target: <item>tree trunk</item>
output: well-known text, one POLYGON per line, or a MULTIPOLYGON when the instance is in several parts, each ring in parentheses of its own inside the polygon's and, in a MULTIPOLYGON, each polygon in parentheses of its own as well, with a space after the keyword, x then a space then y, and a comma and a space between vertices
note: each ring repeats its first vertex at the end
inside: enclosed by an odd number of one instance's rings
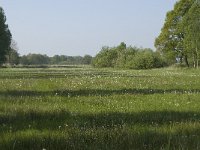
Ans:
POLYGON ((183 56, 186 58, 184 59, 187 67, 189 68, 189 64, 187 55, 183 56))
MULTIPOLYGON (((196 47, 196 67, 198 70, 199 64, 198 51, 197 45, 196 47)), ((196 46, 197 44, 197 39, 196 41, 196 46)))
POLYGON ((184 63, 183 62, 183 57, 181 55, 180 60, 180 64, 184 63))
POLYGON ((193 52, 193 67, 196 68, 196 64, 195 55, 193 52))

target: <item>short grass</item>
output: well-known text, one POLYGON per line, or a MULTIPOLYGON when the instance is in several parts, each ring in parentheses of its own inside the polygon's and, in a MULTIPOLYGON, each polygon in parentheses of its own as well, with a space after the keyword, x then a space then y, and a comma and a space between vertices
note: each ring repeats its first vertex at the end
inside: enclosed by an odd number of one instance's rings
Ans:
POLYGON ((166 150, 171 149, 190 150, 200 149, 200 70, 161 69, 140 71, 126 70, 103 69, 81 68, 58 68, 24 69, 17 68, 15 69, 0 69, 0 149, 3 150, 35 150, 84 149, 88 150, 109 149, 139 149, 166 150))

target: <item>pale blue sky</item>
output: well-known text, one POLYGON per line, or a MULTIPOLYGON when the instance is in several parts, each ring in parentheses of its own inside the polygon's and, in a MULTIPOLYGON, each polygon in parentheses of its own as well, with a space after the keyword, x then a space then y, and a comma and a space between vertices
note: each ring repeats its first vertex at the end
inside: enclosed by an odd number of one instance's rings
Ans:
POLYGON ((94 56, 100 50, 102 46, 115 46, 124 41, 128 45, 155 49, 154 48, 154 41, 164 23, 166 12, 172 9, 176 1, 177 0, 0 0, 0 6, 2 6, 7 16, 7 22, 12 33, 14 39, 18 44, 20 54, 37 53, 47 54, 50 56, 57 54, 70 55, 82 55, 89 54, 94 56))

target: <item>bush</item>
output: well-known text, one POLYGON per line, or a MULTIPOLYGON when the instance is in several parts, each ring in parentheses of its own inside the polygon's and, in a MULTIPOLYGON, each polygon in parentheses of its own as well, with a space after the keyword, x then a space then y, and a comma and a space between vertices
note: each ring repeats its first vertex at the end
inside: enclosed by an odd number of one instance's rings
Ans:
POLYGON ((97 54, 95 58, 93 59, 92 64, 95 67, 114 67, 116 62, 117 56, 117 51, 115 49, 111 49, 108 47, 103 47, 101 51, 97 54))
POLYGON ((164 60, 159 53, 155 52, 154 52, 150 49, 145 49, 139 48, 141 49, 134 47, 130 47, 126 48, 126 46, 122 46, 123 43, 116 47, 111 48, 107 47, 103 47, 102 49, 96 56, 93 60, 92 63, 94 67, 114 67, 119 68, 138 69, 146 69, 157 68, 166 66, 166 64, 164 60))

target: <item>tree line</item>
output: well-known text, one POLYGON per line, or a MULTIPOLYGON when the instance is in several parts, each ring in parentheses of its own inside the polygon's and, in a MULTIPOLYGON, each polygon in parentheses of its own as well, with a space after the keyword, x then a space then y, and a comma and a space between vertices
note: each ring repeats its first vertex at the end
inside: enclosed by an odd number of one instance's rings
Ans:
POLYGON ((60 55, 56 55, 52 57, 46 56, 48 55, 36 54, 27 54, 29 55, 24 55, 20 57, 19 58, 19 64, 24 65, 82 65, 87 65, 91 64, 92 56, 88 55, 82 56, 72 56, 60 55))
POLYGON ((10 50, 6 52, 4 64, 13 66, 18 65, 22 65, 26 66, 31 65, 90 65, 92 61, 92 56, 88 55, 82 56, 73 56, 59 55, 55 55, 51 57, 48 56, 44 54, 31 54, 31 53, 26 55, 20 56, 19 52, 18 54, 18 50, 17 43, 13 40, 11 40, 11 43, 9 49, 10 50))
POLYGON ((60 55, 56 55, 52 57, 46 56, 48 55, 36 54, 31 54, 20 56, 18 52, 17 53, 18 50, 16 42, 12 39, 12 35, 8 27, 8 24, 6 24, 6 17, 3 8, 0 7, 0 67, 2 64, 19 65, 17 64, 26 65, 46 65, 50 64, 55 65, 53 64, 60 65, 76 65, 83 64, 88 65, 86 64, 91 64, 92 56, 88 55, 82 56, 72 56, 60 55))
POLYGON ((32 65, 82 65, 87 65, 91 64, 92 58, 93 57, 89 55, 81 56, 72 56, 60 55, 56 55, 52 57, 46 56, 48 55, 36 54, 31 54, 20 56, 19 55, 16 50, 11 50, 7 56, 8 60, 7 58, 6 64, 13 65, 25 65, 23 66, 32 65))

